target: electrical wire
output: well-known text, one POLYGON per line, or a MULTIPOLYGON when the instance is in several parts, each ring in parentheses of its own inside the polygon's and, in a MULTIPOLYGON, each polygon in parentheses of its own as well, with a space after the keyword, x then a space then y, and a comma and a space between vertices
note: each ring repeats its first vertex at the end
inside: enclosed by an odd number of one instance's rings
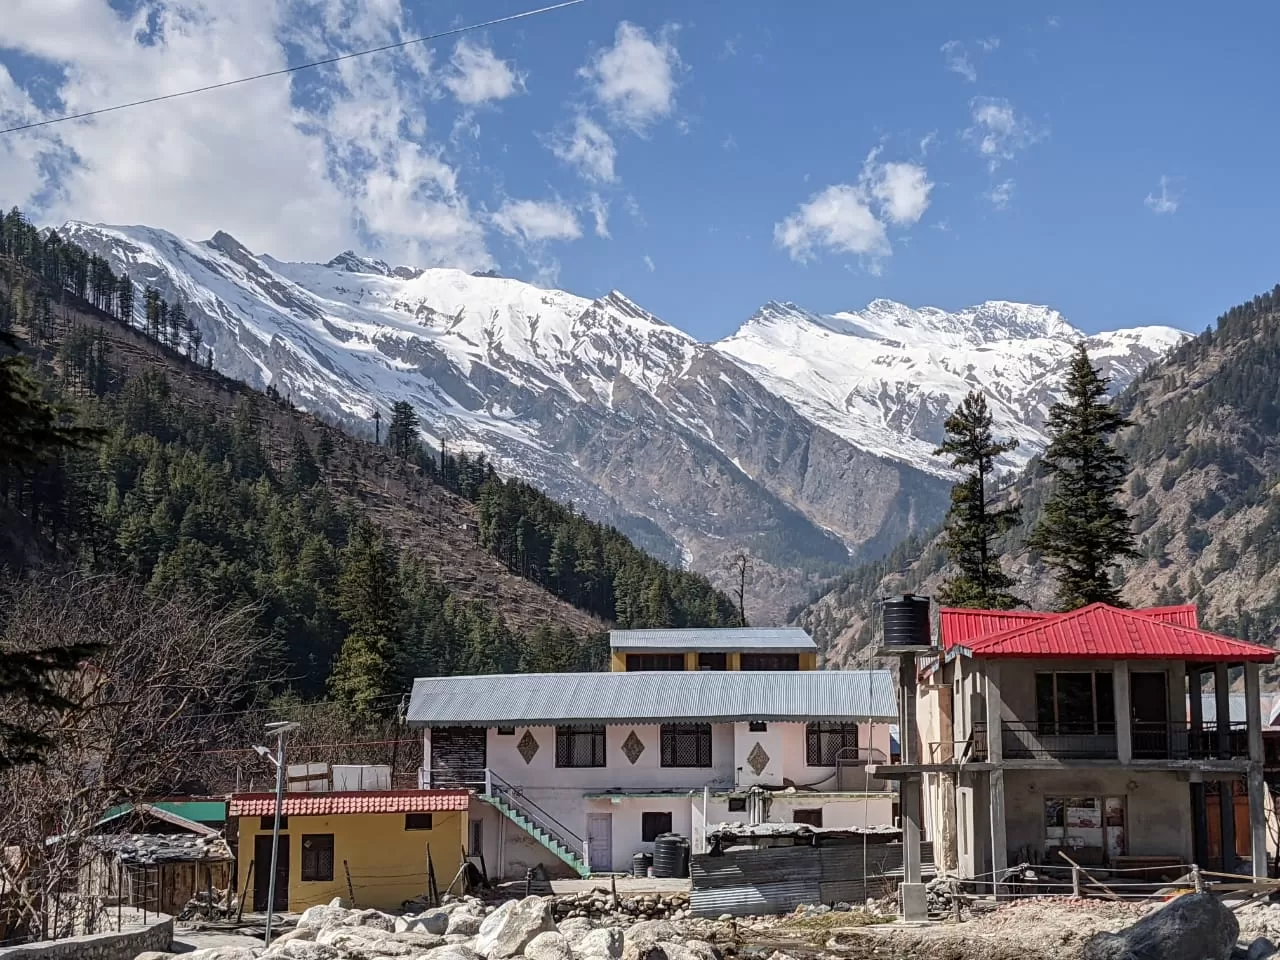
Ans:
POLYGON ((88 118, 121 110, 238 85, 258 80, 285 75, 307 69, 336 63, 364 56, 458 35, 492 26, 540 15, 586 2, 586 0, 564 0, 554 4, 394 43, 244 77, 83 112, 28 123, 0 130, 0 135, 8 134, 68 121, 88 118))

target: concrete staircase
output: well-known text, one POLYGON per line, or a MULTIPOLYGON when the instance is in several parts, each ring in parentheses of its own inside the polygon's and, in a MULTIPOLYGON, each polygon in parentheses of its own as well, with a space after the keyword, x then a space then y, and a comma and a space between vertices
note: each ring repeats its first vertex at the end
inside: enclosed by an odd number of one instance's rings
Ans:
POLYGON ((549 823, 550 817, 540 813, 534 805, 513 791, 502 789, 492 790, 488 793, 480 795, 480 799, 491 805, 571 868, 582 878, 590 875, 589 865, 583 861, 584 849, 583 842, 560 825, 549 823))

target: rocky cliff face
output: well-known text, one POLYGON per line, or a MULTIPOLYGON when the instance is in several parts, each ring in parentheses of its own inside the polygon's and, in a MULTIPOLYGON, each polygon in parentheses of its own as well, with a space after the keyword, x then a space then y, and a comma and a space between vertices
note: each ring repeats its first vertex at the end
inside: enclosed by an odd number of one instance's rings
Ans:
MULTIPOLYGON (((685 563, 725 583, 727 559, 746 549, 754 556, 748 612, 756 622, 774 622, 852 559, 878 556, 905 535, 937 522, 945 509, 950 476, 931 452, 948 411, 968 389, 983 388, 997 401, 1001 425, 1023 440, 1020 458, 1043 447, 1042 422, 1070 346, 1083 336, 1049 308, 996 302, 953 314, 877 301, 861 312, 820 316, 790 305, 770 304, 720 344, 701 344, 616 291, 593 300, 496 276, 473 276, 457 270, 394 267, 347 252, 324 264, 287 263, 251 252, 225 232, 197 243, 148 227, 104 227, 71 222, 64 233, 170 299, 181 298, 220 371, 259 387, 272 386, 298 405, 371 434, 371 414, 403 399, 414 404, 429 442, 485 451, 504 472, 519 475, 619 528, 656 556, 685 563)), ((1121 384, 1182 336, 1166 328, 1143 328, 1090 339, 1121 384)))

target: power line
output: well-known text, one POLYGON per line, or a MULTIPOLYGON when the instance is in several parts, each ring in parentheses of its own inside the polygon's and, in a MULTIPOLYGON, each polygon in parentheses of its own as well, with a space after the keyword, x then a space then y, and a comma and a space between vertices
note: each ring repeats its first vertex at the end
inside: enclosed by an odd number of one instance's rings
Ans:
POLYGON ((138 106, 160 102, 194 94, 211 91, 267 78, 285 75, 303 70, 453 36, 492 26, 539 15, 586 2, 586 0, 564 0, 555 4, 525 11, 424 36, 254 75, 79 113, 38 121, 0 130, 0 135, 8 134, 72 120, 83 119, 138 106))

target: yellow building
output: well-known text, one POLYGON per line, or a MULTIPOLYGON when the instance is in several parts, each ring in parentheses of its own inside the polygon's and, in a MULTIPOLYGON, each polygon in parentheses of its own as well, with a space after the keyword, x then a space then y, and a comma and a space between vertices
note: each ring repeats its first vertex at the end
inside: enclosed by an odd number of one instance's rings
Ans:
POLYGON ((818 669, 817 645, 804 630, 797 628, 699 628, 683 629, 614 630, 610 632, 611 672, 724 670, 733 671, 785 671, 818 669))
MULTIPOLYGON (((459 870, 468 833, 469 790, 390 790, 317 793, 286 793, 283 803, 276 887, 275 910, 298 912, 341 896, 360 908, 392 909, 428 891, 428 853, 439 890, 442 894, 459 870)), ((264 913, 267 906, 275 799, 274 794, 235 794, 229 802, 229 819, 238 823, 237 891, 246 891, 245 908, 264 913)))

